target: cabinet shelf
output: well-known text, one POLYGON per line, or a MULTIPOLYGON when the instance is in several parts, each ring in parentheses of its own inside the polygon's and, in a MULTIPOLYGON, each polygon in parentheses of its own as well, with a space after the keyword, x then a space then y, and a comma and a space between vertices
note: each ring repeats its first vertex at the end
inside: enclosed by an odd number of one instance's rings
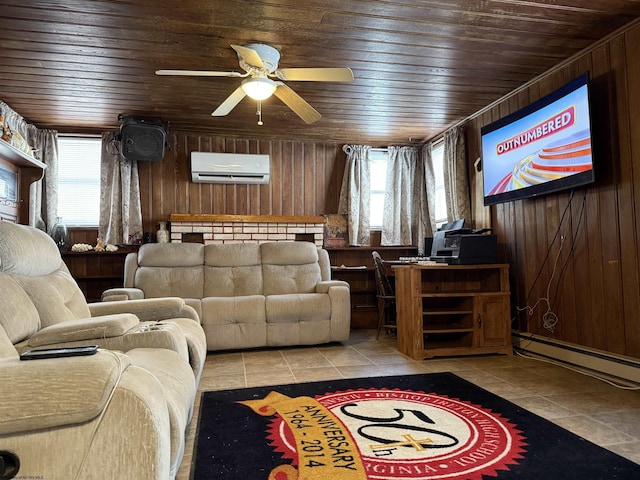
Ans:
POLYGON ((116 287, 122 287, 124 275, 124 264, 126 256, 130 253, 137 251, 138 246, 127 245, 114 252, 97 252, 93 251, 83 252, 63 252, 62 257, 73 277, 77 282, 88 302, 95 302, 100 300, 101 294, 105 289, 116 287))
POLYGON ((423 329, 423 333, 430 334, 441 334, 462 333, 471 333, 475 330, 472 328, 443 328, 437 329, 423 329))
POLYGON ((20 150, 4 140, 0 139, 0 156, 4 158, 15 165, 22 167, 35 167, 44 170, 47 166, 42 162, 20 150))
POLYGON ((430 310, 426 311, 422 311, 424 316, 440 316, 461 315, 465 315, 472 314, 474 310, 430 310))

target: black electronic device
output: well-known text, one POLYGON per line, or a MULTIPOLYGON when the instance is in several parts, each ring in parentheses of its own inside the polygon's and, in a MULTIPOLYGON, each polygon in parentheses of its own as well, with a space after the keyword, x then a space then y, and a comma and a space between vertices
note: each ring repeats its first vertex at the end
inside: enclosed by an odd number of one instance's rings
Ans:
POLYGON ((434 236, 430 259, 433 261, 455 265, 462 265, 485 264, 497 263, 497 235, 487 234, 490 229, 481 229, 477 230, 467 229, 459 229, 460 230, 437 231, 434 236))
POLYGON ((128 160, 157 162, 163 160, 166 144, 166 133, 163 125, 161 121, 157 119, 147 119, 140 117, 126 117, 120 116, 119 119, 123 121, 119 134, 121 156, 128 160))
POLYGON ((99 347, 96 345, 87 345, 83 346, 69 347, 60 348, 42 349, 32 350, 25 352, 20 355, 20 360, 32 360, 64 357, 93 355, 98 351, 99 347))
POLYGON ((424 240, 424 256, 428 257, 430 254, 432 250, 433 242, 433 237, 425 237, 424 240))
POLYGON ((589 184, 595 182, 592 140, 589 74, 585 73, 572 81, 533 103, 501 119, 481 128, 482 168, 484 191, 484 204, 489 205, 531 197, 589 184))
POLYGON ((458 230, 463 228, 464 226, 465 220, 463 219, 455 219, 457 220, 450 221, 443 224, 438 228, 438 231, 453 230, 458 230))

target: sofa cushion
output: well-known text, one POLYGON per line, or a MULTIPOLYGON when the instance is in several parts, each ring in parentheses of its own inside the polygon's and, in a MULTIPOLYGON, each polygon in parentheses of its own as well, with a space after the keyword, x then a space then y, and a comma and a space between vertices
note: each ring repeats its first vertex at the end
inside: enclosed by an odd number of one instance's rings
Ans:
POLYGON ((220 325, 232 323, 258 323, 266 321, 265 310, 265 298, 261 295, 252 295, 250 296, 228 297, 208 297, 202 300, 202 311, 207 325, 220 325))
POLYGON ((204 297, 224 297, 254 295, 261 295, 263 288, 261 259, 259 245, 254 243, 240 244, 209 245, 205 247, 204 290, 204 297))
POLYGON ((139 266, 152 267, 182 267, 199 266, 204 263, 204 245, 196 243, 154 243, 142 245, 139 250, 137 256, 137 261, 139 266))
MULTIPOLYGON (((204 245, 192 243, 175 243, 159 244, 155 243, 142 245, 137 254, 137 268, 133 276, 133 284, 125 286, 138 288, 144 291, 145 298, 171 297, 172 296, 184 298, 202 298, 204 278, 203 273, 204 251, 204 245)), ((124 272, 126 277, 129 272, 124 272)))
POLYGON ((266 346, 266 340, 265 298, 259 295, 236 297, 209 297, 202 300, 203 326, 207 340, 207 346, 209 350, 252 348, 266 346))
POLYGON ((327 343, 332 341, 332 335, 331 322, 328 320, 320 321, 303 321, 292 323, 271 323, 267 324, 267 345, 271 347, 287 346, 292 345, 310 345, 327 343))
POLYGON ((39 330, 40 322, 37 310, 27 294, 15 280, 13 277, 7 274, 0 272, 0 306, 0 325, 5 331, 7 336, 12 343, 15 344, 29 337, 39 330))
POLYGON ((156 267, 140 266, 135 273, 135 286, 145 292, 145 298, 173 297, 190 298, 202 298, 203 294, 204 274, 202 265, 196 266, 181 267, 177 266, 171 267, 156 267))
POLYGON ((316 246, 309 242, 271 242, 260 245, 263 267, 263 294, 267 296, 294 293, 311 293, 315 291, 316 284, 321 281, 321 273, 318 261, 318 251, 316 246))
POLYGON ((60 269, 64 264, 57 246, 45 232, 26 226, 0 221, 0 258, 0 267, 2 271, 13 274, 33 276, 46 275, 60 269))
POLYGON ((41 276, 14 276, 15 279, 28 294, 39 314, 41 328, 64 321, 80 318, 86 318, 91 316, 86 300, 82 292, 66 268, 41 276))
POLYGON ((266 319, 268 323, 292 323, 304 321, 319 320, 329 320, 331 316, 331 304, 330 297, 325 294, 283 294, 281 295, 274 295, 266 297, 266 319))

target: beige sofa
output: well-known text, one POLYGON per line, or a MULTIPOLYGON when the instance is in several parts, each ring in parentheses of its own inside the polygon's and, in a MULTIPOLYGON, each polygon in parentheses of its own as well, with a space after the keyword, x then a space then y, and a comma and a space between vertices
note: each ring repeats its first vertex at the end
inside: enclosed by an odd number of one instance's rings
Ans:
POLYGON ((19 462, 18 478, 75 479, 103 478, 165 480, 174 478, 184 453, 186 428, 191 419, 198 381, 206 354, 205 336, 195 311, 178 298, 87 304, 65 265, 55 244, 44 232, 28 227, 0 221, 0 384, 0 456, 15 456, 19 462), (101 346, 96 355, 21 361, 18 354, 26 350, 88 344, 101 346))
POLYGON ((174 296, 182 298, 197 311, 206 334, 208 351, 261 347, 320 344, 348 340, 350 327, 350 292, 348 282, 330 280, 330 264, 327 252, 308 242, 266 242, 262 243, 212 244, 207 245, 190 243, 144 244, 137 253, 130 253, 125 260, 124 287, 105 291, 102 297, 103 301, 174 296))

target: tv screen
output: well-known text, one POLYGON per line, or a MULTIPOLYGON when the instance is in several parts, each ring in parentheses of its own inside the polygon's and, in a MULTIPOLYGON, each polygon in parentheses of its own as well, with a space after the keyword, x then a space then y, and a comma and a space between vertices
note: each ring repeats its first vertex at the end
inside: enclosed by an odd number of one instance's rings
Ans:
POLYGON ((482 164, 484 187, 484 205, 490 205, 535 196, 587 184, 594 181, 592 150, 588 75, 585 73, 559 89, 526 107, 493 123, 481 128, 482 164))

